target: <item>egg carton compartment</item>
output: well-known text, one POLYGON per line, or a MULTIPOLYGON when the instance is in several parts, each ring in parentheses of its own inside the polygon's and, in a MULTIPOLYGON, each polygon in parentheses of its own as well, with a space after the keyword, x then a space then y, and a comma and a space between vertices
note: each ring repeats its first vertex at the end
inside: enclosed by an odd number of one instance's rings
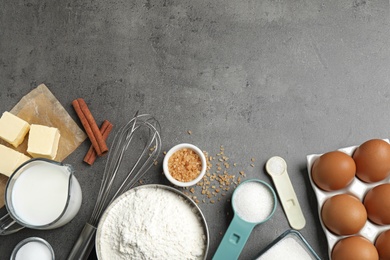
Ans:
MULTIPOLYGON (((326 236, 328 244, 328 251, 329 259, 331 259, 331 253, 336 243, 340 240, 351 235, 343 236, 337 235, 328 230, 324 224, 321 217, 321 210, 324 203, 327 199, 335 195, 340 194, 349 194, 353 195, 362 201, 368 191, 378 185, 386 183, 390 183, 390 176, 383 180, 378 182, 372 183, 366 183, 362 181, 355 176, 354 180, 346 187, 342 189, 335 191, 325 191, 321 189, 316 185, 312 179, 311 172, 312 166, 315 160, 323 154, 312 154, 307 156, 307 165, 308 173, 311 185, 315 193, 317 200, 318 206, 318 210, 320 222, 326 236)), ((390 225, 378 225, 374 223, 369 220, 367 220, 365 224, 361 230, 353 235, 360 235, 366 238, 374 244, 378 235, 382 232, 386 230, 390 229, 390 225)), ((359 146, 353 146, 349 147, 343 148, 337 150, 352 156, 355 150, 359 146)), ((390 141, 387 139, 383 139, 387 142, 390 141)))

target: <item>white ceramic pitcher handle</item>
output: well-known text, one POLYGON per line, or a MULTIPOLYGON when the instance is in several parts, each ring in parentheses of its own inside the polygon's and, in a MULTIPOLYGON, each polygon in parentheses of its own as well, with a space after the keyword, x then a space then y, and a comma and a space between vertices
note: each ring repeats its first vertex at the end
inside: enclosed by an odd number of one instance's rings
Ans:
POLYGON ((20 225, 19 225, 8 213, 1 218, 0 219, 0 235, 6 235, 14 233, 24 228, 24 227, 20 225))

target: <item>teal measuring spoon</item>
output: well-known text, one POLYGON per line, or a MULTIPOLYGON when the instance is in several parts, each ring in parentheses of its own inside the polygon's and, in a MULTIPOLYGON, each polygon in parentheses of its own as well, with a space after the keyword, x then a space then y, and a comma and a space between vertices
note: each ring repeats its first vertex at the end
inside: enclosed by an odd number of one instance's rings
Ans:
POLYGON ((276 194, 270 185, 263 181, 256 179, 252 179, 242 182, 235 190, 232 197, 232 205, 234 213, 234 216, 216 252, 213 257, 213 260, 217 260, 238 259, 238 258, 250 235, 254 227, 259 224, 266 222, 271 218, 275 211, 277 203, 276 194))

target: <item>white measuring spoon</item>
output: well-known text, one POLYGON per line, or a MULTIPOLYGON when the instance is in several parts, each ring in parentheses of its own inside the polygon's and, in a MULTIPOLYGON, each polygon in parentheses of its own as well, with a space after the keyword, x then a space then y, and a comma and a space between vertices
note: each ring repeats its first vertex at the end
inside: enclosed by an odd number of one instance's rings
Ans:
POLYGON ((278 156, 274 156, 267 161, 266 166, 266 170, 273 180, 275 186, 280 200, 288 220, 291 227, 298 230, 302 229, 305 226, 306 222, 304 217, 299 203, 295 192, 291 183, 291 181, 287 172, 287 165, 284 159, 278 156))

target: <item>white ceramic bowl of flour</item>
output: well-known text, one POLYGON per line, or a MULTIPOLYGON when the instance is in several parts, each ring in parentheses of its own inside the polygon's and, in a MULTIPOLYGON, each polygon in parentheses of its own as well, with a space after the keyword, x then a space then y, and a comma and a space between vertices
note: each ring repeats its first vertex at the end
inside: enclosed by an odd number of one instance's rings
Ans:
POLYGON ((198 206, 190 199, 179 191, 171 187, 163 185, 151 184, 136 187, 123 194, 114 201, 107 209, 103 215, 98 226, 96 237, 96 248, 98 260, 141 259, 206 259, 209 245, 209 234, 207 224, 203 215, 198 206))

